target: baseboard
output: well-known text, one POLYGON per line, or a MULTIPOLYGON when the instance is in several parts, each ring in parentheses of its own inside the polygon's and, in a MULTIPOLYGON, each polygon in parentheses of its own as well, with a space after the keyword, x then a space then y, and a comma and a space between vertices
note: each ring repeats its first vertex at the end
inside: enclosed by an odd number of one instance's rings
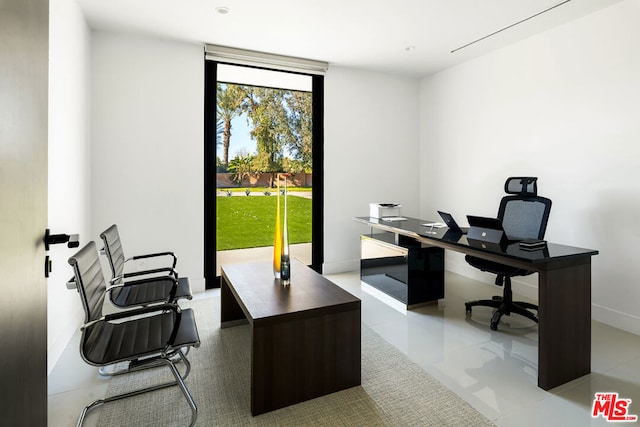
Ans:
POLYGON ((592 304, 592 319, 624 331, 640 336, 640 317, 635 316, 624 313, 596 304, 592 304))
POLYGON ((493 284, 496 276, 479 270, 472 267, 464 260, 464 256, 456 253, 448 254, 445 255, 445 270, 484 283, 493 284))
POLYGON ((189 277, 189 282, 192 293, 193 294, 203 292, 205 291, 205 279, 203 278, 197 278, 189 277))
MULTIPOLYGON (((596 304, 592 304, 591 317, 594 320, 636 335, 640 335, 640 317, 635 316, 624 313, 596 304)), ((495 275, 482 272, 469 266, 464 259, 456 254, 451 254, 454 256, 447 256, 446 261, 446 270, 485 283, 494 284, 495 275)), ((512 278, 512 286, 514 293, 521 295, 534 301, 537 301, 538 295, 538 289, 536 285, 512 278)), ((537 283, 537 278, 534 275, 526 277, 533 282, 537 283)))
POLYGON ((84 313, 82 309, 78 307, 78 309, 76 309, 68 315, 67 321, 64 326, 64 331, 47 350, 47 375, 49 375, 56 364, 60 359, 64 351, 65 351, 73 337, 78 330, 84 319, 84 313))
POLYGON ((360 267, 360 262, 359 258, 354 260, 343 261, 335 262, 323 262, 322 274, 335 274, 348 272, 355 271, 359 271, 360 267))

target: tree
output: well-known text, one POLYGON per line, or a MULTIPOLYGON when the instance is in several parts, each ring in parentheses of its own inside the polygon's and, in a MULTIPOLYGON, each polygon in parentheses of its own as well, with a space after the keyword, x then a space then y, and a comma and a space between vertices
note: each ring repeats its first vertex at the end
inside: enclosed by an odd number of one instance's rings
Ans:
POLYGON ((254 158, 248 154, 241 153, 230 161, 228 165, 228 169, 231 173, 230 178, 235 182, 241 186, 244 180, 253 170, 252 165, 254 158))
POLYGON ((230 84, 218 84, 218 117, 223 121, 223 164, 228 165, 228 151, 231 132, 231 120, 240 114, 246 113, 248 122, 251 127, 251 137, 257 142, 257 153, 252 161, 253 171, 272 174, 270 186, 274 186, 275 174, 284 171, 294 172, 288 168, 295 168, 295 171, 310 171, 312 167, 312 100, 311 93, 281 89, 251 86, 242 86, 230 84), (291 154, 293 161, 283 163, 285 151, 291 154))
POLYGON ((227 169, 226 164, 225 166, 217 155, 216 158, 216 172, 219 173, 226 173, 227 171, 227 169))
POLYGON ((221 138, 224 128, 224 123, 223 121, 218 119, 216 122, 216 149, 218 144, 219 146, 222 142, 221 138))
POLYGON ((302 161, 300 160, 292 159, 288 158, 284 158, 282 164, 284 172, 285 171, 291 173, 301 173, 307 171, 302 161))
POLYGON ((305 92, 293 91, 285 98, 287 107, 287 119, 289 131, 287 146, 295 160, 299 160, 302 164, 304 169, 308 171, 312 170, 312 144, 313 140, 312 133, 313 129, 312 114, 312 97, 310 92, 305 92))
POLYGON ((233 84, 217 83, 217 90, 216 111, 218 120, 222 121, 223 125, 222 135, 223 153, 222 161, 225 166, 229 163, 228 154, 231 135, 231 120, 242 113, 243 102, 246 96, 244 87, 233 84))
POLYGON ((289 130, 284 99, 286 90, 260 87, 247 87, 247 97, 245 107, 251 126, 252 124, 251 136, 256 140, 258 152, 254 161, 257 171, 272 174, 270 185, 274 187, 275 174, 282 171, 282 165, 283 151, 289 134, 289 130))

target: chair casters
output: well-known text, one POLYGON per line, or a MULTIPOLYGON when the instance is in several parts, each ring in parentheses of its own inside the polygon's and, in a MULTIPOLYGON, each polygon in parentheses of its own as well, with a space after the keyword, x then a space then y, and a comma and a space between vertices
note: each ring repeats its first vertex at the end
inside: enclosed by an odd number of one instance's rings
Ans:
POLYGON ((490 322, 490 329, 493 331, 497 331, 498 327, 498 325, 503 314, 502 312, 498 310, 499 311, 494 312, 490 322))
MULTIPOLYGON (((496 331, 501 318, 504 313, 498 309, 493 313, 490 323, 490 330, 496 331)), ((465 303, 465 310, 467 317, 470 317, 472 313, 472 309, 473 303, 465 303)), ((493 297, 493 300, 501 300, 501 297, 493 297)))
POLYGON ((465 311, 468 316, 470 316, 472 313, 472 305, 468 303, 465 303, 465 311))

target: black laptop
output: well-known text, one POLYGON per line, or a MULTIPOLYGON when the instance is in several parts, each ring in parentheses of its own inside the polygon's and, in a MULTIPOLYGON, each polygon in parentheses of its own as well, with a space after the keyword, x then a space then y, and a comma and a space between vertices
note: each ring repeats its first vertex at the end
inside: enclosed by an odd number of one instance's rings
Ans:
POLYGON ((469 222, 470 226, 491 229, 503 231, 502 223, 499 219, 490 217, 475 216, 471 215, 466 215, 469 222))
POLYGON ((443 212, 441 211, 437 211, 447 226, 449 227, 450 231, 456 232, 462 234, 467 234, 468 230, 468 227, 460 227, 456 222, 453 217, 450 213, 443 212))
POLYGON ((502 234, 507 242, 504 243, 512 243, 521 241, 523 239, 513 236, 509 236, 503 228, 501 220, 494 218, 477 216, 467 215, 468 221, 471 227, 476 227, 481 229, 495 231, 497 235, 502 234))

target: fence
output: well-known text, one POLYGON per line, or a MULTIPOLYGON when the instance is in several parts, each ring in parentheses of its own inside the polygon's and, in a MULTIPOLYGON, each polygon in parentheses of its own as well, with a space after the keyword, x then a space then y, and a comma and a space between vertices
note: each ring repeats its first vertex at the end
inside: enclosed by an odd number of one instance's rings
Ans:
MULTIPOLYGON (((256 173, 248 174, 243 180, 241 184, 239 184, 231 180, 231 173, 217 173, 216 184, 217 188, 242 188, 247 187, 251 188, 260 187, 276 187, 277 185, 278 173, 256 173)), ((287 178, 287 182, 288 186, 301 187, 312 187, 312 174, 308 173, 291 173, 287 178)), ((280 176, 280 184, 284 185, 284 177, 280 176)))

